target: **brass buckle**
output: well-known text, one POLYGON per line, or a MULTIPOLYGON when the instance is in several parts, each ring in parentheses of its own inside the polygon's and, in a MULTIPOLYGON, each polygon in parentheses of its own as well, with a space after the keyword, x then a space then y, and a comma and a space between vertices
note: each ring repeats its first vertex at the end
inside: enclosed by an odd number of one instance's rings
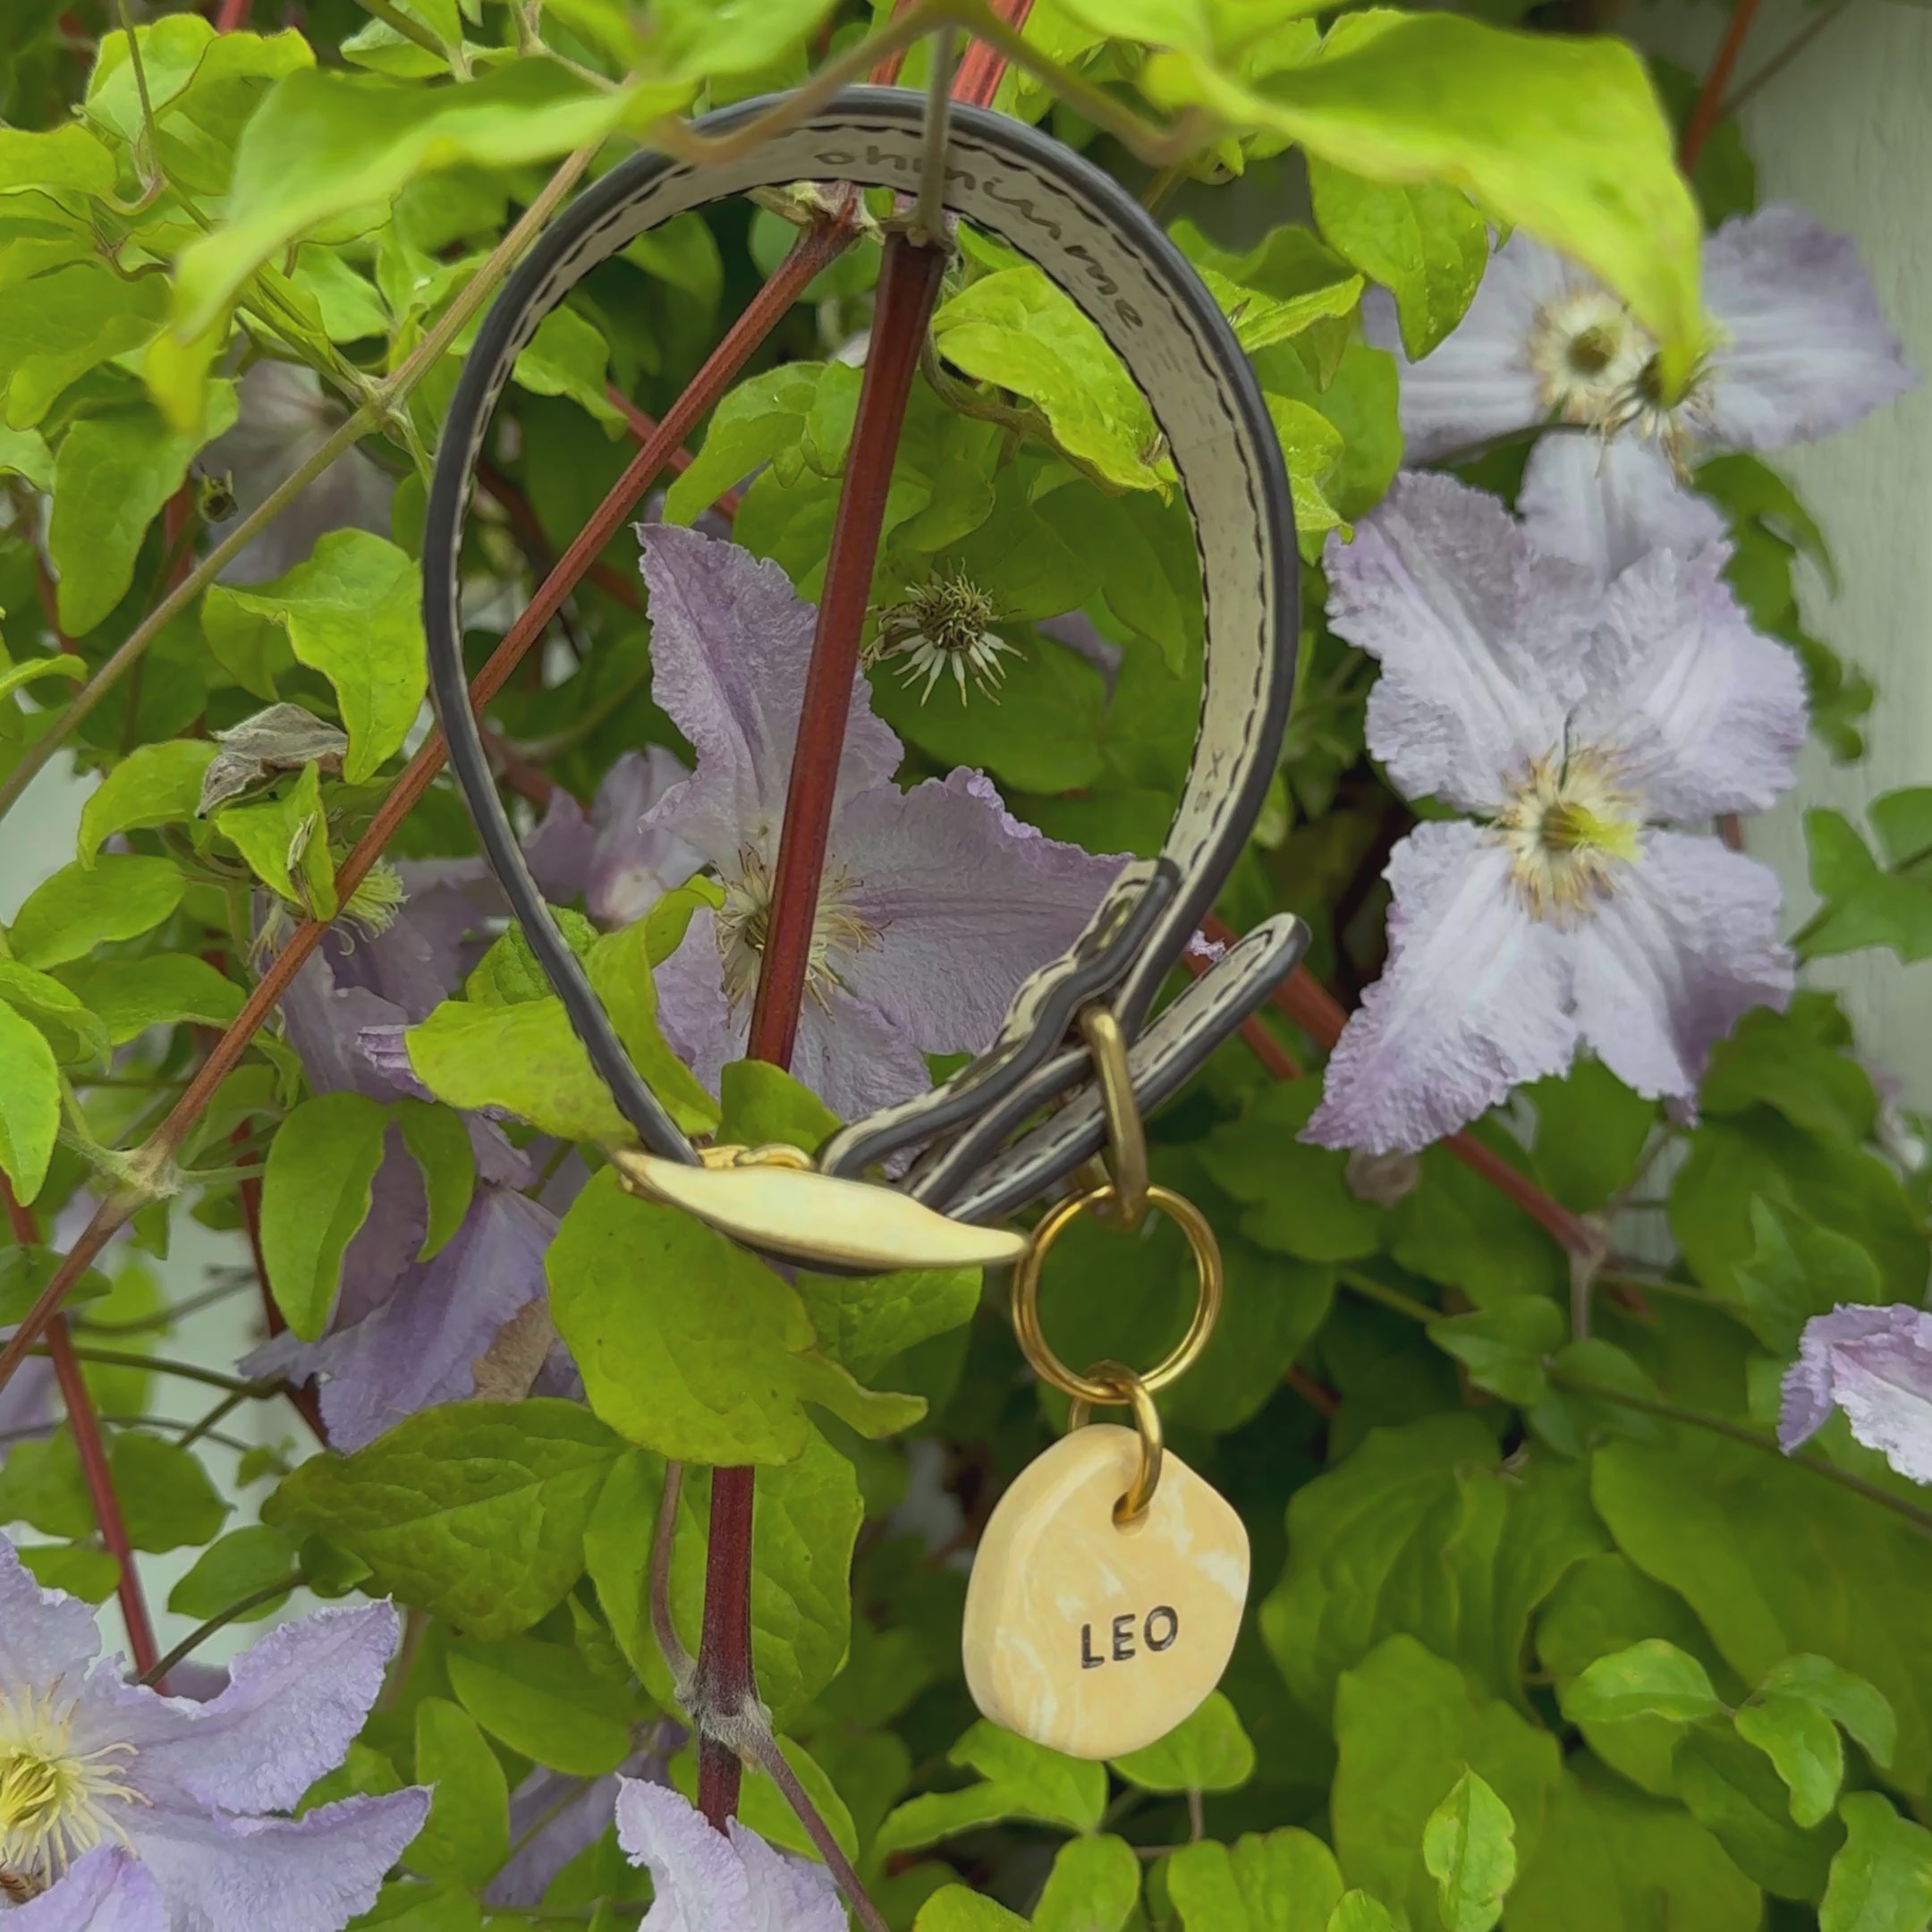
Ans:
POLYGON ((1151 1194, 1146 1133, 1134 1096, 1124 1038, 1112 1009, 1098 1004, 1083 1007, 1077 1021, 1096 1072, 1109 1137, 1109 1151, 1103 1164, 1113 1198, 1112 1216, 1123 1227, 1134 1228, 1142 1221, 1151 1194))

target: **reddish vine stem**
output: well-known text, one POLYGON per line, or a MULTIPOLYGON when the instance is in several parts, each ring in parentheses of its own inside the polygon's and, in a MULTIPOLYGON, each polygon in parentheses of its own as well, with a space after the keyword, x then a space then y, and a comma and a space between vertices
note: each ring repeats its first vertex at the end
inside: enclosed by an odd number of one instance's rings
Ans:
MULTIPOLYGON (((852 233, 827 221, 806 233, 727 333, 471 682, 472 707, 480 711, 496 694, 595 558, 693 429, 811 279, 851 242, 852 233)), ((224 1032, 165 1120, 136 1157, 160 1182, 174 1153, 326 932, 330 922, 310 919, 299 926, 253 988, 240 1015, 224 1032)), ((0 1388, 43 1335, 72 1286, 147 1195, 129 1189, 106 1199, 0 1353, 0 1388)), ((443 767, 446 749, 440 733, 432 735, 406 767, 337 871, 338 894, 344 904, 443 767)))
MULTIPOLYGON (((886 504, 902 425, 947 258, 896 233, 886 242, 874 324, 830 550, 793 752, 763 953, 748 1042, 748 1056, 785 1067, 791 1063, 803 1001, 837 777, 886 504)), ((699 1708, 729 1716, 757 1706, 750 1612, 755 1469, 718 1468, 712 1481, 704 1619, 697 1670, 699 1708)), ((731 1742, 702 1733, 699 1739, 699 1805, 720 1830, 738 1807, 742 1763, 731 1742)))
POLYGON ((1680 146, 1680 166, 1687 174, 1695 167, 1707 140, 1721 117, 1724 95, 1759 7, 1760 0, 1739 0, 1711 63, 1688 121, 1680 146))
POLYGON ((252 0, 222 0, 216 20, 216 31, 224 33, 237 30, 247 25, 251 11, 252 0))
MULTIPOLYGON (((656 434, 659 427, 657 420, 639 407, 613 386, 606 387, 606 397, 623 414, 632 435, 640 442, 656 434)), ((733 487, 726 491, 716 499, 713 506, 728 519, 734 518, 742 501, 742 492, 733 487)), ((672 452, 667 462, 674 474, 682 475, 695 459, 690 451, 679 447, 672 452)))
MULTIPOLYGON (((117 1565, 116 1590, 131 1654, 139 1673, 152 1671, 159 1656, 98 1421, 64 1318, 55 1318, 47 1331, 48 1348, 102 1541, 117 1565)), ((31 1209, 19 1199, 5 1174, 0 1174, 0 1185, 13 1240, 24 1249, 38 1245, 38 1226, 31 1209)))

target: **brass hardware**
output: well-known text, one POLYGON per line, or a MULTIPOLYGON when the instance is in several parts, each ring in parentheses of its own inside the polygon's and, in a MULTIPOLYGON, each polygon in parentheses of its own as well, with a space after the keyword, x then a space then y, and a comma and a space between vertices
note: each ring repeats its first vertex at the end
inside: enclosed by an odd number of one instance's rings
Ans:
POLYGON ((698 1165, 664 1159, 635 1148, 619 1149, 609 1157, 626 1190, 642 1198, 679 1208, 748 1247, 804 1265, 877 1273, 904 1269, 1003 1266, 1016 1263, 1029 1246, 1025 1233, 953 1220, 892 1189, 819 1173, 801 1150, 781 1145, 704 1148, 698 1165))
POLYGON ((1111 1009, 1088 1005, 1079 1014, 1079 1025, 1098 1080, 1111 1147, 1106 1165, 1117 1206, 1117 1219, 1131 1229, 1143 1219, 1149 1196, 1149 1167, 1145 1132, 1135 1099, 1123 1034, 1111 1009))
MULTIPOLYGON (((1082 1213, 1101 1214, 1114 1203, 1112 1185, 1063 1199, 1040 1221, 1014 1267, 1012 1293, 1013 1320, 1023 1354, 1039 1377, 1068 1395, 1094 1405, 1118 1404, 1122 1399, 1114 1384, 1079 1376, 1067 1368, 1046 1341, 1040 1324, 1038 1300, 1041 1272, 1046 1254, 1068 1225, 1082 1213)), ((1150 1394, 1170 1385, 1195 1363, 1208 1341, 1219 1314, 1224 1290, 1224 1271, 1217 1241, 1205 1216, 1185 1197, 1158 1184, 1149 1185, 1147 1203, 1179 1224, 1192 1250, 1198 1274, 1198 1301, 1193 1320, 1180 1343, 1162 1363, 1140 1379, 1150 1394)))
MULTIPOLYGON (((1132 1528, 1144 1520, 1158 1486, 1164 1458, 1164 1436, 1158 1411, 1147 1382, 1120 1363, 1105 1360, 1090 1367, 1088 1378, 1097 1385, 1110 1385, 1114 1391, 1110 1399, 1114 1404, 1131 1406, 1140 1443, 1140 1456, 1135 1476, 1128 1490, 1115 1501, 1113 1519, 1119 1529, 1132 1528)), ((1076 1397, 1069 1407, 1068 1433, 1086 1426, 1093 1405, 1085 1398, 1076 1397)))

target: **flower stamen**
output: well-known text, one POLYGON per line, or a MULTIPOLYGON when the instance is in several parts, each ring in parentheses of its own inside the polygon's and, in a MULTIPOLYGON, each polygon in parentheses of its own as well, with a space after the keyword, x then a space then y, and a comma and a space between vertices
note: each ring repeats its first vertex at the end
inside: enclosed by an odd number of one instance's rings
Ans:
POLYGON ((58 1683, 45 1692, 0 1690, 0 1867, 10 1896, 19 1890, 30 1897, 57 1881, 74 1860, 111 1835, 128 1845, 127 1835, 106 1804, 111 1801, 145 1804, 148 1801, 118 1775, 136 1752, 133 1744, 115 1741, 88 1752, 74 1749, 73 1719, 77 1699, 58 1700, 58 1683))
POLYGON ((1512 853, 1512 881, 1531 915, 1563 926, 1571 925, 1616 888, 1618 869, 1639 860, 1640 823, 1634 800, 1618 785, 1609 764, 1599 754, 1585 750, 1563 755, 1554 752, 1533 762, 1523 782, 1493 822, 1496 830, 1512 853))
MULTIPOLYGON (((772 877, 763 855, 752 846, 741 848, 736 877, 724 881, 725 902, 714 915, 726 996, 733 1010, 754 993, 768 939, 772 877)), ((829 1011, 830 994, 843 986, 836 961, 880 945, 881 932, 845 903, 853 882, 841 868, 828 870, 820 886, 807 967, 807 993, 823 1011, 829 1011)))
POLYGON ((869 654, 869 662, 906 659, 901 681, 909 686, 925 678, 919 701, 925 703, 941 675, 950 670, 963 706, 968 700, 967 679, 970 671, 976 689, 995 704, 1006 671, 1000 657, 1020 653, 990 629, 999 614, 994 599, 962 572, 948 577, 942 571, 925 583, 912 588, 904 601, 882 613, 878 637, 869 654))

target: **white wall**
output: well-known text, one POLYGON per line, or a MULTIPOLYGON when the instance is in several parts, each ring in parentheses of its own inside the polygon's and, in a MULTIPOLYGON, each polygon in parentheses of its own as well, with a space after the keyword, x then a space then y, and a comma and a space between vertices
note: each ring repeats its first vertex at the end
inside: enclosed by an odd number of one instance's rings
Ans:
MULTIPOLYGON (((1806 882, 1801 814, 1808 806, 1834 806, 1857 820, 1869 798, 1905 784, 1932 784, 1932 384, 1841 436, 1775 455, 1826 530, 1843 580, 1835 601, 1813 577, 1804 597, 1809 627, 1873 678, 1879 696, 1868 722, 1868 760, 1843 768, 1809 751, 1796 797, 1750 827, 1750 845, 1784 877, 1794 928, 1816 904, 1806 882)), ((1932 8, 1891 0, 1858 0, 1743 107, 1740 119, 1758 169, 1761 199, 1788 200, 1857 241, 1885 309, 1919 372, 1932 376, 1932 8)), ((1911 1104, 1932 1110, 1932 960, 1907 968, 1888 953, 1821 963, 1811 970, 1817 982, 1843 990, 1867 1055, 1902 1076, 1911 1104)), ((1657 10, 1626 16, 1625 26, 1701 72, 1725 19, 1722 10, 1667 0, 1657 10)), ((1817 0, 1769 0, 1755 22, 1737 72, 1744 78, 1818 13, 1817 0)))

